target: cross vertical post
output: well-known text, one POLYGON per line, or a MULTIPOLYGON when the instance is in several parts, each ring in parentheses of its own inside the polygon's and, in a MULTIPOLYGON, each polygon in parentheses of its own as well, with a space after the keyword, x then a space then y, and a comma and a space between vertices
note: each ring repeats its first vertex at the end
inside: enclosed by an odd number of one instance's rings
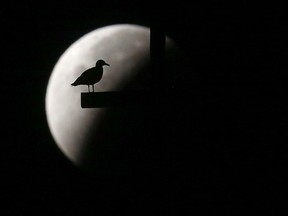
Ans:
POLYGON ((165 66, 165 34, 159 24, 152 23, 150 29, 150 55, 151 69, 153 80, 154 78, 155 85, 159 86, 159 85, 164 76, 165 66))

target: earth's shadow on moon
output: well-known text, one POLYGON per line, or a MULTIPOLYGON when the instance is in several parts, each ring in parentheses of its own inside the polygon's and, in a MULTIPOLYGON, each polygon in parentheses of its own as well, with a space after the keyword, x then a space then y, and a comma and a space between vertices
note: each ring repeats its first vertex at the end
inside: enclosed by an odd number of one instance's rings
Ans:
MULTIPOLYGON (((147 179, 157 175, 157 177, 171 175, 175 171, 177 163, 188 164, 185 160, 187 159, 183 154, 190 152, 189 148, 192 146, 187 146, 192 134, 196 134, 197 117, 193 113, 197 113, 195 103, 185 97, 185 92, 187 90, 183 84, 185 71, 190 65, 178 48, 175 50, 172 49, 166 52, 166 58, 165 77, 160 80, 155 80, 151 71, 150 64, 143 67, 137 78, 124 88, 124 90, 131 91, 154 90, 150 93, 161 91, 173 92, 173 100, 169 97, 160 98, 152 104, 144 104, 140 102, 131 106, 123 106, 108 108, 101 118, 103 119, 102 123, 92 130, 91 134, 95 134, 89 140, 89 144, 81 154, 84 156, 80 159, 82 168, 97 176, 110 176, 128 178, 143 178, 147 179), (175 162, 181 158, 182 157, 181 161, 175 162)), ((185 155, 191 159, 190 155, 185 155)), ((195 135, 193 139, 197 139, 195 135)))
MULTIPOLYGON (((129 202, 136 209, 144 203, 150 206, 162 206, 165 208, 170 205, 182 205, 182 200, 188 199, 196 203, 205 201, 209 201, 208 192, 198 181, 202 171, 199 165, 204 160, 201 142, 203 135, 200 128, 203 128, 201 121, 200 109, 198 99, 195 94, 192 100, 186 98, 189 92, 183 93, 186 87, 179 88, 185 79, 180 77, 175 81, 167 78, 170 84, 173 83, 174 93, 173 100, 168 100, 172 97, 161 98, 159 102, 150 105, 138 103, 132 106, 128 106, 109 108, 105 114, 105 120, 96 129, 90 144, 83 154, 82 167, 90 176, 95 177, 95 184, 101 179, 105 182, 101 187, 112 194, 117 193, 123 203, 129 202), (191 182, 195 185, 191 189, 191 182), (184 198, 178 200, 178 196, 184 198), (185 96, 176 96, 183 94, 185 96)), ((174 77, 175 70, 170 71, 173 67, 168 68, 165 73, 171 73, 169 77, 174 77)), ((184 62, 177 66, 179 70, 186 68, 184 62)), ((136 86, 139 87, 134 81, 132 89, 136 86)), ((146 83, 140 79, 141 84, 146 83)), ((166 88, 171 90, 171 86, 166 88)))

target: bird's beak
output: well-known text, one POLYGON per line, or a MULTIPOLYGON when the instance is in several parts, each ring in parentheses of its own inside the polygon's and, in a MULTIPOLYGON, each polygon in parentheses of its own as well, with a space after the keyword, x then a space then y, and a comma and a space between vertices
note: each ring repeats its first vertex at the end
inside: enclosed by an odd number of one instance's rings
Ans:
POLYGON ((108 63, 105 63, 105 65, 110 66, 108 63))

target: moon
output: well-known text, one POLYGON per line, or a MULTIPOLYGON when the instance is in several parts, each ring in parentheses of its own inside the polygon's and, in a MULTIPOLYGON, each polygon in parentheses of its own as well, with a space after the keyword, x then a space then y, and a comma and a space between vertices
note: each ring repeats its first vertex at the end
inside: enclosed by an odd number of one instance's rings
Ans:
MULTIPOLYGON (((95 92, 106 91, 118 91, 126 88, 131 85, 137 86, 136 80, 147 75, 147 68, 149 64, 150 29, 142 26, 126 24, 117 24, 99 28, 85 35, 71 45, 63 54, 56 63, 48 82, 45 101, 46 115, 49 128, 56 143, 65 156, 77 166, 84 167, 88 164, 95 164, 95 161, 101 160, 101 148, 95 148, 95 146, 105 146, 103 139, 93 139, 98 136, 104 137, 107 131, 104 130, 109 130, 109 126, 103 128, 102 125, 108 124, 106 119, 110 112, 108 108, 96 108, 82 109, 80 105, 81 92, 87 92, 87 86, 83 86, 71 87, 71 83, 84 71, 94 66, 97 60, 102 59, 110 65, 110 67, 104 67, 104 73, 102 79, 95 86, 95 92)), ((174 48, 174 43, 170 38, 166 37, 166 49, 174 48)), ((115 141, 119 141, 116 136, 115 141)), ((119 145, 115 142, 115 146, 119 145)))

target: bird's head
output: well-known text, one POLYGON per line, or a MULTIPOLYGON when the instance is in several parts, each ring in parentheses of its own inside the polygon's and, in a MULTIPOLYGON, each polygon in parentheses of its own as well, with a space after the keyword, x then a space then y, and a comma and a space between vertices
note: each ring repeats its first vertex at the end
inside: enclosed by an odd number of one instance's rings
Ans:
POLYGON ((103 59, 99 60, 96 62, 96 66, 101 66, 101 67, 105 65, 107 66, 111 66, 103 60, 101 60, 103 59))

